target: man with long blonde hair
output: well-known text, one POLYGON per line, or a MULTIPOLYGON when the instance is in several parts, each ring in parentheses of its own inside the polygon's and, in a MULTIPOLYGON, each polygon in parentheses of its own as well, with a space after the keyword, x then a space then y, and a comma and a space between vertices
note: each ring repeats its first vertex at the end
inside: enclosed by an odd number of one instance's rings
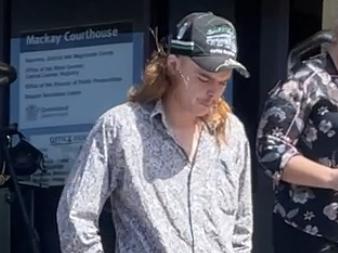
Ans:
POLYGON ((206 252, 251 253, 252 220, 250 152, 247 138, 242 124, 231 112, 230 108, 222 97, 233 70, 238 70, 242 75, 249 76, 246 68, 236 60, 237 50, 235 29, 229 21, 210 13, 191 13, 178 24, 176 36, 172 39, 166 49, 159 47, 152 57, 145 70, 143 83, 129 94, 129 101, 113 108, 101 116, 92 130, 68 179, 59 204, 57 216, 62 252, 67 253, 76 253, 103 252, 101 241, 98 231, 98 219, 105 201, 110 197, 117 240, 116 247, 117 252, 150 253, 166 252, 171 253, 206 252))

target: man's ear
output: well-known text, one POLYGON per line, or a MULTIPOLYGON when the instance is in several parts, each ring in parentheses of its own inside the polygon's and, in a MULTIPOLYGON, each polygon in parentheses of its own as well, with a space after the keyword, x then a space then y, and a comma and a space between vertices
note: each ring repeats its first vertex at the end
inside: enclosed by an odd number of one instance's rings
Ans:
POLYGON ((177 73, 179 62, 179 60, 177 56, 170 54, 167 58, 167 64, 169 72, 172 75, 176 75, 177 73))

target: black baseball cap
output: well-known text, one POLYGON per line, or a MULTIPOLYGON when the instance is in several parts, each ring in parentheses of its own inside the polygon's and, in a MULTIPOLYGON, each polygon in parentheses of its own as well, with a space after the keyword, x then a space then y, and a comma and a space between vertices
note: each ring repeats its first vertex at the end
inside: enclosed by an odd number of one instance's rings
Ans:
POLYGON ((217 72, 224 68, 232 69, 236 69, 239 73, 245 77, 249 77, 250 75, 245 66, 237 61, 237 44, 235 28, 231 22, 210 12, 194 12, 184 17, 177 25, 177 30, 175 36, 170 41, 170 53, 180 55, 190 56, 193 61, 202 68, 210 72, 217 72))

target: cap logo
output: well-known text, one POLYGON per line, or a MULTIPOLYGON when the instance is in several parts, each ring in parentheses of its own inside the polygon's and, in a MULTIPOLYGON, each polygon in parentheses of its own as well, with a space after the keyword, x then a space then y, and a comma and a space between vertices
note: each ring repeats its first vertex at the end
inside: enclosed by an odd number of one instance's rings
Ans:
POLYGON ((236 47, 234 39, 230 36, 225 34, 226 35, 208 36, 207 35, 206 42, 210 47, 210 53, 219 53, 224 54, 221 52, 227 52, 229 55, 229 51, 233 52, 234 54, 236 51, 236 47))
POLYGON ((226 25, 218 25, 220 26, 216 26, 211 28, 207 30, 207 34, 205 35, 207 35, 222 34, 226 33, 229 34, 233 34, 233 30, 230 26, 226 25))
POLYGON ((235 56, 237 51, 236 46, 236 40, 235 35, 233 30, 230 26, 226 26, 222 25, 223 26, 217 26, 209 29, 206 34, 206 43, 210 46, 210 50, 209 53, 214 54, 225 54, 233 56, 235 56))

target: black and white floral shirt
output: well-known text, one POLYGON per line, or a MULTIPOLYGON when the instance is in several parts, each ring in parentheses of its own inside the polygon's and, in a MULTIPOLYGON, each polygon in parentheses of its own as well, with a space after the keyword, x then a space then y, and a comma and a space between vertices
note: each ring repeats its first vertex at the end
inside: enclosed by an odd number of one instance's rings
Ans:
POLYGON ((242 124, 234 115, 230 114, 227 126, 227 144, 219 147, 214 137, 205 125, 201 134, 194 163, 190 163, 185 154, 168 132, 162 106, 159 101, 156 106, 126 103, 110 110, 101 117, 91 132, 69 177, 60 200, 57 215, 62 253, 98 253, 103 251, 98 230, 98 217, 107 198, 111 197, 113 218, 117 236, 116 252, 121 253, 246 253, 251 252, 252 221, 250 152, 247 138, 242 124))
POLYGON ((288 81, 273 90, 265 105, 257 136, 257 158, 265 170, 274 180, 276 198, 273 212, 281 216, 287 223, 309 234, 323 237, 338 243, 338 193, 332 190, 299 186, 279 181, 282 171, 289 159, 297 154, 301 154, 310 159, 334 169, 338 169, 338 73, 329 55, 324 54, 315 57, 305 62, 295 74, 289 77, 288 81))

